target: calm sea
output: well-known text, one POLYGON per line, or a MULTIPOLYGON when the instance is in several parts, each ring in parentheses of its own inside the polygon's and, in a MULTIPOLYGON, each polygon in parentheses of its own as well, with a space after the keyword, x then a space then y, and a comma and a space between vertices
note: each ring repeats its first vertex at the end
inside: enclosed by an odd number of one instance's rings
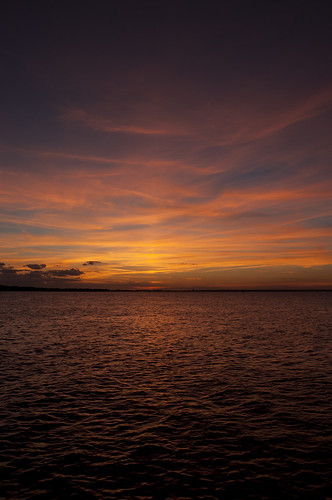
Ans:
POLYGON ((332 292, 111 292, 107 293, 47 292, 0 292, 1 420, 0 448, 1 460, 1 498, 20 499, 52 499, 65 498, 88 499, 279 499, 283 498, 326 499, 332 496, 328 489, 331 453, 331 342, 332 292))

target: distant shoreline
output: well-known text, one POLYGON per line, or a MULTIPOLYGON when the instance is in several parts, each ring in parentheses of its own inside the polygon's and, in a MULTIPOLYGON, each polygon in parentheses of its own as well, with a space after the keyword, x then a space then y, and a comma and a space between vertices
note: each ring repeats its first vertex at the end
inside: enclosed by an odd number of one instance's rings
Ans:
POLYGON ((316 292, 331 292, 332 289, 119 289, 97 288, 54 288, 40 287, 18 286, 14 286, 0 285, 0 291, 18 291, 41 292, 316 292))

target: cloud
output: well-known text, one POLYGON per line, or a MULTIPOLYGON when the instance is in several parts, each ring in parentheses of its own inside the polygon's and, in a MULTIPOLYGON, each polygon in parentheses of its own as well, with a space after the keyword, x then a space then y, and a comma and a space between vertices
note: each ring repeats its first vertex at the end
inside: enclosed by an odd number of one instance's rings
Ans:
MULTIPOLYGON (((68 109, 61 117, 67 121, 71 121, 78 122, 91 129, 98 131, 114 133, 114 132, 127 134, 150 135, 154 136, 169 135, 177 135, 176 131, 172 128, 168 129, 164 128, 147 127, 134 124, 117 124, 112 120, 98 116, 81 109, 68 109)), ((181 133, 185 135, 184 131, 181 133)))
POLYGON ((330 109, 332 100, 332 88, 330 86, 323 89, 298 103, 280 111, 275 110, 267 114, 263 112, 252 114, 248 114, 244 123, 241 123, 241 114, 239 110, 236 110, 238 122, 236 124, 233 137, 229 137, 225 144, 239 144, 254 141, 282 131, 293 125, 303 121, 309 120, 319 115, 324 113, 330 109))
POLYGON ((81 276, 85 273, 76 268, 62 269, 55 269, 45 270, 46 264, 30 264, 20 268, 19 266, 5 265, 4 263, 0 263, 1 285, 18 286, 47 287, 59 287, 64 288, 77 286, 77 283, 81 284, 81 276))
POLYGON ((22 276, 37 276, 46 278, 49 277, 65 277, 72 276, 76 277, 84 274, 84 272, 76 268, 66 269, 56 269, 52 270, 44 271, 46 264, 30 264, 26 265, 31 271, 27 272, 23 269, 15 269, 14 266, 7 266, 3 263, 0 263, 0 273, 5 274, 19 274, 22 276))
POLYGON ((46 267, 46 264, 28 264, 24 267, 27 267, 33 270, 38 270, 42 269, 46 267))
POLYGON ((70 268, 72 269, 55 270, 51 270, 46 272, 45 274, 46 274, 57 277, 75 276, 79 276, 84 274, 84 272, 79 270, 80 269, 70 268))
POLYGON ((3 263, 1 263, 0 266, 0 273, 5 274, 15 274, 18 272, 11 266, 7 266, 3 263))
POLYGON ((91 260, 92 261, 87 261, 82 265, 87 266, 91 265, 89 266, 100 264, 101 264, 103 263, 99 261, 95 261, 91 260))

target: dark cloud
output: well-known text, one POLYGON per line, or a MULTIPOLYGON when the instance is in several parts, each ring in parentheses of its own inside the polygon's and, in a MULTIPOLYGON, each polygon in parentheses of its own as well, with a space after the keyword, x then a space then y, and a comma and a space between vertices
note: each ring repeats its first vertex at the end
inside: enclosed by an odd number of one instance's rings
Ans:
POLYGON ((5 263, 0 263, 0 267, 6 266, 5 265, 5 263))
POLYGON ((91 265, 102 264, 102 262, 98 261, 86 261, 86 262, 82 264, 85 266, 91 265))
POLYGON ((42 269, 46 267, 46 264, 28 264, 24 267, 27 267, 33 270, 38 270, 42 269))
POLYGON ((5 266, 5 264, 1 263, 0 268, 0 273, 5 274, 15 274, 18 272, 11 266, 5 266))
POLYGON ((30 286, 53 287, 69 287, 74 286, 80 280, 80 276, 85 273, 76 268, 66 269, 61 269, 45 270, 46 264, 29 264, 24 267, 29 267, 29 270, 25 269, 16 269, 12 266, 6 265, 0 262, 0 268, 1 284, 6 285, 30 286))
POLYGON ((75 276, 79 276, 84 274, 84 272, 79 270, 80 269, 71 268, 73 269, 55 270, 51 270, 44 273, 46 274, 57 277, 75 276))

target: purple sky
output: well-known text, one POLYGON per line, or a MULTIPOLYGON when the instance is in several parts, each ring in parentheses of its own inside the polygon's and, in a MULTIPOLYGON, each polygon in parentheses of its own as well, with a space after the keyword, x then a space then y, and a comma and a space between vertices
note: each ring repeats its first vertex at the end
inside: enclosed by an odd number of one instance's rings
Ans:
POLYGON ((1 76, 0 203, 0 283, 14 285, 137 288, 331 288, 332 281, 331 223, 331 111, 332 93, 330 16, 324 2, 213 2, 131 1, 91 3, 11 1, 1 9, 1 76))

